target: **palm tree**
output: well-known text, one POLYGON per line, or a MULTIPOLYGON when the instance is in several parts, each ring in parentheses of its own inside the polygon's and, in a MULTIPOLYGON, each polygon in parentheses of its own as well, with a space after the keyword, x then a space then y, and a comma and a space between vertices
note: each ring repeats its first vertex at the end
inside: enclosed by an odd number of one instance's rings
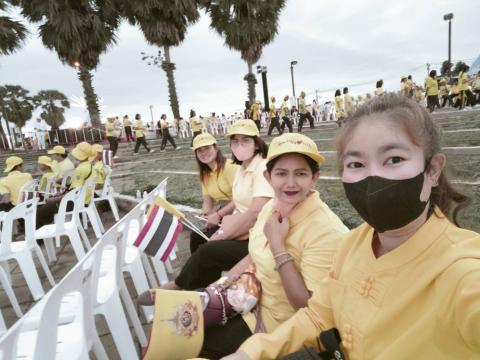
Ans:
MULTIPOLYGON (((20 22, 13 20, 7 16, 0 16, 0 55, 8 55, 19 49, 22 43, 25 39, 28 33, 26 27, 20 22)), ((7 2, 4 0, 0 0, 0 12, 5 12, 7 9, 7 2)))
POLYGON ((100 126, 100 113, 98 103, 98 98, 95 92, 92 81, 92 70, 96 69, 99 64, 100 55, 116 42, 115 32, 119 25, 120 19, 119 12, 115 0, 66 0, 62 1, 54 0, 14 0, 22 6, 22 14, 31 21, 39 24, 40 36, 44 45, 49 49, 55 51, 62 62, 78 69, 78 76, 82 83, 85 97, 92 126, 100 126))
POLYGON ((175 119, 180 119, 180 113, 174 76, 175 64, 171 62, 170 49, 173 46, 178 46, 184 39, 188 26, 194 23, 199 19, 198 4, 198 0, 157 0, 143 1, 123 0, 123 13, 132 25, 139 25, 148 43, 155 45, 163 49, 163 57, 161 60, 161 67, 165 71, 167 78, 170 104, 175 119))
MULTIPOLYGON (((0 117, 3 117, 6 121, 8 133, 13 143, 15 141, 11 135, 9 124, 9 122, 13 123, 19 128, 23 127, 28 120, 32 117, 32 112, 34 108, 33 100, 29 95, 29 91, 20 86, 14 85, 5 85, 0 87, 0 117)), ((9 143, 4 140, 5 144, 9 143)))
POLYGON ((34 98, 34 102, 36 107, 41 107, 42 111, 39 117, 42 119, 55 130, 59 128, 65 121, 64 113, 66 108, 70 108, 70 103, 67 98, 64 94, 56 90, 41 90, 34 98))
POLYGON ((240 51, 241 57, 248 65, 248 72, 244 78, 248 85, 248 97, 251 105, 256 97, 255 89, 256 79, 252 70, 253 64, 257 62, 261 57, 263 48, 273 40, 277 33, 278 29, 278 21, 279 15, 285 4, 286 0, 204 0, 202 3, 210 15, 212 28, 225 38, 225 45, 231 49, 240 51))

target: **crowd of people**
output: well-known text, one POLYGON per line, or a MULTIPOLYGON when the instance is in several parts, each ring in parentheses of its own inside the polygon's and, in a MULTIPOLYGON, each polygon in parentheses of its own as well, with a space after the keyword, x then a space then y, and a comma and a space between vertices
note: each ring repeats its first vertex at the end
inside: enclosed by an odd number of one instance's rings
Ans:
MULTIPOLYGON (((365 222, 358 227, 349 231, 339 218, 321 199, 315 188, 324 159, 313 140, 302 134, 290 132, 274 137, 268 147, 258 129, 258 118, 237 120, 230 126, 227 135, 233 159, 225 159, 213 135, 199 132, 193 140, 192 149, 199 168, 199 184, 203 194, 202 217, 205 222, 204 236, 194 233, 190 237, 191 256, 173 281, 162 286, 164 290, 196 290, 202 293, 205 327, 203 344, 199 356, 211 359, 291 359, 314 358, 322 359, 365 358, 399 359, 412 358, 425 359, 476 358, 480 352, 480 235, 458 225, 459 215, 470 199, 452 186, 446 174, 446 156, 442 153, 439 132, 428 110, 403 94, 381 93, 358 107, 342 124, 336 143, 341 178, 347 199, 365 222), (224 305, 232 298, 221 293, 245 274, 253 275, 262 287, 256 306, 243 312, 224 305), (222 314, 212 323, 212 312, 218 311, 222 314), (220 306, 215 300, 218 295, 223 299, 220 306), (321 339, 332 340, 326 345, 321 339)), ((152 290, 138 296, 139 303, 146 306, 156 303, 152 290)))

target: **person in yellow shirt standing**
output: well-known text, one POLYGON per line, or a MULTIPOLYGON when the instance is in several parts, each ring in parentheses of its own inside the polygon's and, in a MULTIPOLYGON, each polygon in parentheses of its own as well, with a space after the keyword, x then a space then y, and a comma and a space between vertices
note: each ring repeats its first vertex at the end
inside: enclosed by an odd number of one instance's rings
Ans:
POLYGON ((126 138, 127 142, 134 141, 134 138, 132 133, 131 122, 127 114, 123 118, 123 124, 126 138))
POLYGON ((275 97, 273 95, 271 98, 270 110, 269 113, 270 119, 270 123, 268 131, 268 136, 271 136, 274 127, 275 127, 281 136, 282 132, 282 131, 280 127, 279 120, 275 103, 276 101, 275 97))
POLYGON ((445 78, 441 78, 439 82, 439 101, 441 101, 441 106, 442 108, 446 106, 449 101, 449 96, 450 88, 445 78))
POLYGON ((375 96, 379 97, 384 95, 383 82, 383 80, 378 80, 376 83, 375 96))
MULTIPOLYGON (((56 184, 60 185, 64 176, 68 172, 73 171, 75 167, 72 161, 68 157, 68 151, 62 146, 58 145, 53 147, 53 149, 49 150, 47 154, 51 155, 52 160, 52 169, 56 178, 56 184)), ((66 184, 68 185, 71 183, 69 182, 66 184)))
POLYGON ((335 255, 335 260, 327 278, 314 292, 306 308, 300 310, 271 334, 255 334, 240 346, 238 353, 223 359, 276 359, 305 347, 328 352, 323 358, 400 360, 405 359, 478 359, 480 351, 480 234, 458 227, 458 213, 468 202, 469 198, 453 188, 445 172, 446 156, 442 153, 439 133, 431 116, 425 108, 402 96, 388 94, 361 107, 345 124, 337 142, 337 153, 341 166, 341 177, 347 198, 365 222, 346 235, 335 255), (328 348, 318 342, 318 335, 321 339, 331 334, 328 348), (332 328, 337 328, 339 339, 333 334, 332 328))
POLYGON ((104 188, 103 187, 107 173, 103 161, 103 146, 99 144, 93 144, 91 148, 92 150, 93 175, 95 179, 95 188, 98 189, 104 188))
POLYGON ((298 100, 299 108, 299 117, 300 115, 298 126, 298 132, 301 132, 305 120, 308 119, 310 125, 310 129, 314 129, 314 120, 310 112, 308 111, 307 110, 307 106, 305 98, 306 95, 304 91, 301 91, 300 96, 298 100))
POLYGON ((33 180, 32 175, 23 171, 23 159, 16 156, 10 156, 5 161, 5 166, 4 173, 7 173, 7 176, 0 179, 0 184, 2 196, 0 207, 0 211, 10 211, 18 202, 23 185, 33 180))
POLYGON ((194 138, 202 133, 202 121, 196 117, 196 113, 193 109, 191 110, 190 111, 190 117, 189 121, 192 133, 192 138, 190 146, 192 146, 194 138))
POLYGON ((112 151, 113 158, 115 159, 119 158, 116 155, 118 148, 118 137, 120 133, 120 129, 117 124, 116 121, 115 117, 108 117, 105 125, 106 131, 107 140, 109 141, 110 147, 109 149, 112 151))
POLYGON ((408 75, 407 79, 405 83, 405 92, 407 97, 412 99, 414 96, 414 88, 415 86, 412 77, 412 75, 408 75))
POLYGON ((261 103, 259 100, 255 100, 250 109, 250 119, 252 119, 256 125, 259 131, 260 131, 261 127, 261 123, 260 119, 261 115, 261 103))
POLYGON ((475 77, 475 78, 472 83, 472 88, 474 96, 473 105, 480 104, 480 70, 479 70, 475 77))
POLYGON ((146 150, 150 153, 154 152, 155 151, 149 148, 145 139, 145 132, 148 130, 144 128, 144 126, 140 114, 136 114, 135 117, 135 123, 134 128, 135 132, 136 142, 134 150, 134 155, 137 155, 139 149, 142 144, 146 150))
POLYGON ((39 183, 38 188, 39 192, 49 192, 52 190, 46 187, 50 179, 55 176, 55 174, 52 169, 53 165, 52 159, 50 157, 46 156, 40 156, 37 161, 38 165, 39 168, 42 173, 42 176, 39 183))
POLYGON ((435 106, 440 107, 439 99, 438 94, 439 94, 438 85, 437 81, 436 76, 437 75, 436 70, 431 70, 428 77, 425 80, 425 87, 427 98, 427 107, 429 108, 430 112, 434 112, 435 106))
POLYGON ((344 103, 345 115, 348 116, 352 115, 354 113, 355 109, 353 98, 349 93, 348 87, 344 87, 343 92, 344 99, 344 103))
POLYGON ((469 67, 465 64, 460 70, 458 77, 458 83, 460 90, 460 110, 464 109, 467 104, 468 98, 469 82, 468 73, 469 67))
POLYGON ((408 96, 406 87, 407 77, 405 76, 401 76, 400 85, 400 94, 405 95, 403 96, 408 96))
POLYGON ((342 122, 345 117, 345 113, 344 104, 340 88, 335 91, 335 105, 336 117, 336 121, 339 126, 341 126, 342 122))
POLYGON ((177 147, 174 140, 171 135, 169 131, 169 125, 167 121, 166 114, 162 114, 161 117, 160 121, 162 133, 162 140, 160 152, 161 150, 161 152, 165 151, 166 146, 168 140, 170 143, 174 148, 174 150, 180 149, 182 147, 177 147))
POLYGON ((281 130, 283 134, 285 127, 286 126, 287 126, 289 130, 290 134, 291 133, 293 132, 293 128, 290 119, 290 111, 288 105, 289 96, 287 94, 284 98, 280 108, 280 118, 282 119, 281 130))

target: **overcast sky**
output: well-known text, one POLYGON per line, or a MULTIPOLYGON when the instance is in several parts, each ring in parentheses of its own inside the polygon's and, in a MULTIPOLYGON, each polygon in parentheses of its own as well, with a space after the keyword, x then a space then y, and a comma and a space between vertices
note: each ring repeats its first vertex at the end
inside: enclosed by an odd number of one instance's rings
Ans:
MULTIPOLYGON (((360 83, 369 84, 350 88, 354 95, 374 90, 376 79, 384 78, 385 90, 397 90, 400 75, 411 74, 422 84, 426 71, 426 62, 432 63, 432 68, 440 69, 440 63, 447 58, 447 23, 443 19, 444 13, 453 12, 452 59, 456 61, 461 59, 471 63, 480 53, 479 26, 480 0, 404 0, 400 1, 370 0, 289 0, 280 17, 280 28, 274 42, 265 48, 259 63, 268 67, 269 93, 279 98, 291 93, 290 60, 299 61, 294 70, 296 94, 305 89, 310 102, 318 89, 322 102, 333 98, 333 89, 360 83)), ((202 14, 201 20, 189 29, 186 39, 179 47, 172 49, 171 56, 176 65, 175 77, 182 116, 187 117, 191 107, 204 116, 212 111, 229 114, 241 110, 247 97, 247 87, 243 77, 247 71, 247 65, 240 59, 240 54, 225 47, 222 38, 209 29, 209 17, 202 14)), ((118 43, 101 57, 99 66, 94 73, 94 85, 97 93, 103 100, 102 117, 111 114, 128 114, 132 117, 137 112, 150 122, 150 104, 156 121, 163 112, 171 116, 165 73, 159 68, 152 67, 141 61, 140 51, 155 54, 157 49, 146 44, 142 34, 137 28, 123 23, 118 32, 118 43)), ((21 50, 13 55, 0 57, 0 84, 19 84, 34 93, 44 89, 58 89, 72 99, 83 98, 83 90, 75 70, 61 63, 54 52, 46 50, 38 38, 35 27, 31 27, 31 34, 21 50)), ((73 106, 67 113, 67 126, 79 126, 88 116, 86 110, 73 106)), ((260 77, 256 95, 263 100, 260 77)))

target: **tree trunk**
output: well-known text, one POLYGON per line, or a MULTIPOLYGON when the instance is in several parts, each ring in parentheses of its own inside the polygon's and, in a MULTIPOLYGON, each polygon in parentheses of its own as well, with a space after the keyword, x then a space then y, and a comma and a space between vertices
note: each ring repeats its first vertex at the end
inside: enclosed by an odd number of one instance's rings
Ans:
POLYGON ((165 59, 162 63, 162 68, 166 73, 168 84, 168 86, 170 105, 175 119, 179 119, 180 115, 178 99, 176 89, 174 77, 175 64, 171 62, 169 48, 169 46, 164 46, 164 53, 165 59))
POLYGON ((97 128, 101 126, 99 105, 97 96, 93 87, 92 78, 93 77, 88 69, 81 67, 79 70, 78 76, 82 83, 84 92, 85 99, 91 122, 92 126, 97 128))
POLYGON ((255 86, 257 82, 256 78, 253 72, 252 71, 252 66, 254 66, 250 63, 248 63, 248 72, 246 76, 243 79, 247 81, 248 91, 248 97, 250 106, 253 104, 256 98, 256 91, 255 86))

